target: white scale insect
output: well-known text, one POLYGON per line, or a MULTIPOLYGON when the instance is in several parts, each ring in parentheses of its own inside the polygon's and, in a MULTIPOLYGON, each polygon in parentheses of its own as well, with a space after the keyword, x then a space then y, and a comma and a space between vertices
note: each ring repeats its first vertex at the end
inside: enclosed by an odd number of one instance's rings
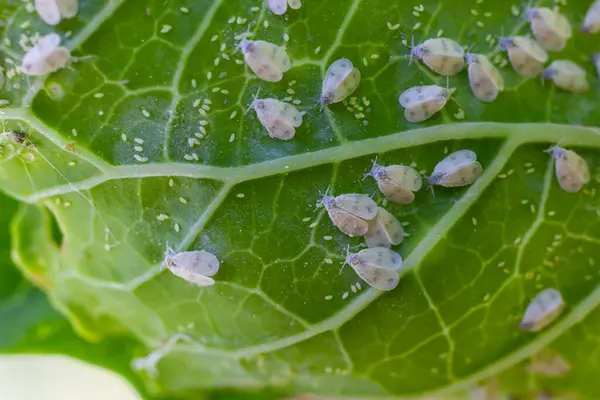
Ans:
POLYGON ((389 200, 399 204, 411 204, 415 198, 414 192, 420 190, 422 183, 422 179, 419 173, 411 167, 400 165, 381 166, 374 164, 373 169, 365 176, 372 176, 377 180, 378 186, 381 191, 385 196, 389 200))
POLYGON ((583 25, 581 29, 581 33, 596 33, 600 31, 600 0, 596 0, 589 8, 585 16, 583 25))
POLYGON ((566 42, 572 37, 572 28, 566 17, 558 12, 546 7, 539 8, 528 8, 525 12, 525 17, 530 23, 532 31, 537 40, 546 50, 553 51, 560 51, 566 46, 566 42))
POLYGON ((502 38, 499 42, 500 47, 508 52, 509 58, 513 67, 518 74, 524 77, 536 77, 542 72, 544 63, 548 62, 548 54, 536 41, 529 37, 523 36, 514 36, 507 38, 502 38))
POLYGON ((23 57, 21 68, 25 74, 33 76, 39 76, 48 74, 66 66, 71 56, 70 51, 60 45, 61 37, 55 33, 50 33, 39 40, 23 57))
POLYGON ((564 191, 573 193, 579 191, 583 185, 588 183, 590 180, 589 168, 587 162, 575 152, 571 150, 567 150, 558 146, 553 146, 550 150, 552 156, 555 160, 555 169, 556 177, 560 186, 564 191))
POLYGON ((342 101, 354 92, 360 83, 361 75, 360 71, 354 67, 351 61, 342 58, 332 63, 327 70, 322 86, 322 90, 320 102, 322 105, 326 105, 342 101))
POLYGON ((520 328, 527 331, 536 332, 541 330, 554 321, 561 313, 564 309, 565 305, 564 301, 559 291, 553 288, 549 288, 538 293, 528 306, 520 323, 520 328))
POLYGON ((261 40, 255 41, 243 39, 240 45, 246 63, 259 78, 268 82, 279 82, 283 77, 283 73, 287 72, 291 67, 291 60, 283 47, 261 40))
POLYGON ((376 217, 372 220, 368 222, 368 230, 364 237, 367 244, 370 248, 382 247, 389 248, 393 245, 399 245, 404 239, 404 230, 401 224, 393 215, 383 208, 379 207, 376 217))
POLYGON ((476 161, 476 154, 470 150, 461 150, 450 154, 437 164, 432 174, 428 179, 430 184, 448 187, 459 187, 468 185, 472 183, 482 175, 482 167, 480 163, 476 161))
POLYGON ((470 87, 476 98, 484 102, 490 102, 495 100, 500 92, 504 91, 504 81, 499 71, 489 60, 485 55, 480 54, 468 53, 466 56, 466 61, 468 65, 468 74, 470 87))
POLYGON ((352 237, 362 236, 368 232, 368 222, 374 219, 377 214, 378 208, 375 202, 369 196, 362 194, 343 194, 336 197, 326 195, 317 203, 317 207, 325 206, 331 221, 344 233, 352 237))
POLYGON ((79 7, 78 0, 35 0, 35 9, 42 19, 49 25, 57 25, 63 17, 69 19, 75 17, 78 12, 79 7))
POLYGON ((454 40, 446 38, 435 38, 427 40, 421 44, 411 49, 411 57, 415 57, 423 61, 430 69, 439 74, 445 76, 452 76, 457 74, 464 68, 465 62, 464 57, 465 53, 463 48, 454 40))
POLYGON ((405 110, 404 114, 407 121, 414 123, 425 121, 438 112, 444 107, 451 96, 451 90, 435 85, 429 85, 427 86, 418 86, 407 89, 399 96, 399 103, 405 110))
POLYGON ((165 262, 168 269, 175 275, 189 282, 191 282, 199 286, 209 286, 214 285, 215 281, 210 277, 216 274, 220 268, 220 263, 216 256, 206 251, 191 251, 175 253, 169 248, 166 255, 165 262))
POLYGON ((546 348, 533 356, 530 364, 526 366, 526 369, 533 374, 543 375, 553 377, 564 377, 571 371, 571 365, 565 360, 557 354, 546 348))
POLYGON ((273 98, 267 98, 265 99, 254 99, 251 106, 256 112, 259 120, 268 132, 269 136, 283 140, 291 140, 295 135, 296 128, 300 126, 302 122, 302 114, 292 105, 273 98))
POLYGON ((551 79, 557 87, 572 92, 584 92, 589 90, 589 85, 587 79, 587 73, 583 68, 571 61, 567 60, 555 60, 542 72, 542 76, 547 79, 551 79))
POLYGON ((399 279, 399 275, 398 271, 402 266, 402 258, 398 253, 386 248, 373 248, 361 250, 357 253, 347 255, 345 263, 349 264, 362 279, 371 286, 377 289, 389 291, 393 289, 398 285, 399 279))
POLYGON ((274 14, 279 15, 283 15, 287 10, 288 4, 291 9, 297 9, 301 8, 301 0, 268 0, 268 4, 269 8, 274 14))

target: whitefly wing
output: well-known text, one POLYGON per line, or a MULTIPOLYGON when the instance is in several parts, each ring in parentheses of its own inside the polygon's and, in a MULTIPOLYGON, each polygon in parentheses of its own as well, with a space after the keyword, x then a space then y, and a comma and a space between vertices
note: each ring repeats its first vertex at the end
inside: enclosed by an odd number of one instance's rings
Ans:
POLYGON ((384 247, 388 248, 392 245, 400 244, 404 238, 404 231, 399 221, 385 209, 379 207, 377 217, 373 220, 369 221, 369 227, 367 232, 364 236, 367 244, 369 248, 384 247))
POLYGON ((574 151, 563 149, 557 146, 553 147, 553 156, 556 160, 555 165, 555 169, 556 177, 562 189, 568 192, 576 192, 580 190, 584 184, 588 183, 590 179, 589 167, 586 161, 574 151))
POLYGON ((215 255, 203 250, 201 251, 191 251, 176 253, 168 258, 168 263, 169 265, 178 267, 194 273, 206 276, 213 276, 219 271, 220 263, 215 255))
POLYGON ((287 11, 287 7, 288 5, 287 0, 268 0, 268 4, 269 10, 273 13, 277 15, 282 15, 287 11))
POLYGON ((515 46, 525 52, 534 59, 540 63, 544 63, 548 61, 548 53, 533 39, 529 37, 525 36, 513 36, 512 39, 515 46))
POLYGON ((584 33, 595 33, 600 31, 600 0, 597 0, 592 3, 587 12, 584 18, 583 27, 582 25, 581 32, 584 33))
POLYGON ((450 154, 437 164, 433 172, 434 175, 451 173, 461 167, 471 164, 475 162, 477 158, 475 153, 471 150, 464 149, 454 152, 450 154))
POLYGON ((75 17, 78 12, 79 8, 79 0, 56 0, 62 17, 67 18, 71 18, 75 17))
POLYGON ((376 217, 378 208, 376 204, 369 196, 362 194, 342 194, 334 198, 335 206, 351 214, 359 217, 365 220, 371 220, 376 217))
POLYGON ((441 176, 439 180, 438 184, 445 187, 460 187, 472 184, 473 182, 481 176, 483 169, 479 162, 475 162, 470 164, 458 167, 457 169, 450 173, 441 176))
POLYGON ((327 209, 328 214, 334 225, 338 227, 338 229, 349 236, 354 237, 364 236, 368 231, 368 221, 365 220, 344 210, 334 206, 327 209))
POLYGON ((539 331, 546 327, 556 319, 564 309, 565 305, 564 301, 559 291, 553 288, 549 288, 542 291, 536 296, 528 306, 520 323, 521 329, 528 331, 539 331))
POLYGON ((56 25, 60 22, 61 18, 61 13, 58 5, 56 0, 35 0, 34 4, 36 10, 39 15, 47 24, 52 25, 56 25))
POLYGON ((427 101, 435 99, 443 96, 444 92, 444 88, 436 85, 428 85, 426 86, 418 86, 410 88, 406 90, 400 95, 399 100, 400 105, 404 108, 409 108, 427 101))
POLYGON ((467 54, 467 61, 469 65, 468 70, 469 83, 473 93, 480 101, 489 102, 495 100, 498 95, 504 88, 504 81, 498 69, 490 62, 486 56, 478 54, 467 54))
POLYGON ((387 248, 371 248, 365 249, 357 253, 361 264, 366 265, 370 265, 381 268, 397 271, 402 267, 402 257, 397 253, 387 248))
POLYGON ((422 186, 422 179, 420 174, 414 169, 408 166, 400 165, 392 165, 385 167, 385 175, 394 182, 399 185, 409 190, 414 192, 419 191, 422 186))
POLYGON ((343 80, 334 92, 333 96, 330 100, 330 103, 336 103, 342 101, 355 91, 360 83, 361 76, 360 72, 357 68, 353 68, 349 75, 343 80))
POLYGON ((276 117, 282 119, 286 123, 291 126, 296 127, 300 126, 302 122, 302 116, 295 106, 288 103, 283 102, 276 99, 268 98, 263 100, 266 111, 272 114, 276 117))
POLYGON ((251 41, 243 40, 241 47, 246 62, 253 72, 262 79, 269 82, 277 82, 281 80, 284 72, 287 72, 291 66, 291 61, 284 48, 265 41, 251 41))
POLYGON ((353 70, 353 65, 351 61, 343 58, 333 62, 329 67, 326 72, 322 87, 322 94, 324 95, 332 93, 335 93, 340 86, 343 81, 350 75, 353 70))
POLYGON ((457 74, 463 68, 465 63, 464 58, 464 50, 456 41, 446 38, 435 38, 427 40, 422 44, 423 52, 422 59, 424 63, 434 71, 445 76, 451 76, 457 74))
POLYGON ((399 284, 399 275, 397 271, 383 268, 368 264, 360 264, 353 266, 353 268, 359 276, 362 279, 371 286, 377 289, 386 291, 393 290, 399 284))

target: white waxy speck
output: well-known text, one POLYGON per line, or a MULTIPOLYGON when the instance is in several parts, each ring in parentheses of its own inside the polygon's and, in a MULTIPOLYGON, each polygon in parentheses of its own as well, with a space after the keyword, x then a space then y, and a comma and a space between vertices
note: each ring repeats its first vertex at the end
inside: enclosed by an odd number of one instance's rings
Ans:
POLYGON ((325 295, 325 300, 330 300, 334 297, 331 295, 327 295, 326 297, 325 295))
POLYGON ((552 156, 555 160, 555 171, 556 177, 560 186, 564 191, 572 193, 577 192, 586 184, 590 181, 590 176, 588 164, 584 159, 575 152, 571 150, 567 150, 558 146, 553 146, 550 150, 552 156))
POLYGON ((555 60, 542 72, 542 76, 547 79, 551 79, 557 87, 568 91, 577 93, 584 92, 589 90, 589 85, 587 79, 587 72, 581 67, 572 61, 566 60, 555 60))
POLYGON ((389 200, 399 204, 411 204, 414 200, 415 196, 414 192, 419 191, 422 185, 422 180, 420 174, 415 170, 409 166, 399 165, 381 166, 374 163, 373 167, 367 176, 372 176, 377 180, 378 186, 381 191, 385 196, 389 200))
POLYGON ((144 140, 140 138, 134 138, 134 142, 138 143, 139 144, 144 144, 144 140))
POLYGON ((230 119, 234 119, 237 115, 237 111, 233 111, 230 115, 229 117, 230 119))
POLYGON ((142 146, 134 146, 134 150, 137 152, 142 152, 144 150, 142 146))
POLYGON ((536 332, 541 330, 554 321, 561 313, 564 309, 565 305, 564 301, 559 291, 550 287, 537 294, 528 306, 520 323, 520 328, 527 331, 536 332))
POLYGON ((78 12, 79 7, 78 0, 35 0, 35 9, 42 19, 49 25, 57 25, 61 20, 63 18, 69 19, 75 17, 78 12))
POLYGON ((180 7, 180 11, 183 13, 189 13, 189 9, 185 7, 180 7))
POLYGON ((399 103, 405 110, 404 115, 408 122, 415 123, 425 121, 441 110, 446 104, 451 95, 451 90, 435 85, 429 85, 427 86, 418 86, 407 89, 399 96, 399 103))
POLYGON ((544 64, 548 59, 548 54, 534 39, 524 36, 514 36, 500 39, 499 44, 501 48, 507 51, 511 63, 515 71, 521 76, 530 78, 538 76, 542 72, 544 64))
POLYGON ((219 271, 220 263, 215 255, 206 251, 192 251, 176 253, 169 249, 165 259, 165 263, 168 269, 175 275, 189 282, 194 283, 199 286, 210 286, 216 282, 210 277, 214 275, 219 271))
POLYGON ((180 196, 179 200, 181 203, 185 204, 189 203, 188 202, 185 198, 181 197, 180 196))
POLYGON ((466 61, 468 65, 468 71, 469 83, 472 91, 476 98, 484 102, 490 102, 495 100, 500 92, 504 91, 504 81, 499 71, 488 59, 485 55, 480 54, 468 53, 466 56, 466 61))
POLYGON ((291 61, 284 48, 265 41, 258 41, 242 40, 240 46, 246 63, 259 78, 268 82, 279 82, 283 77, 283 73, 287 72, 291 67, 291 61))
POLYGON ((433 38, 427 40, 421 44, 411 49, 411 56, 421 60, 432 70, 437 73, 444 76, 452 76, 458 74, 463 68, 465 64, 464 55, 464 50, 458 43, 451 39, 445 38, 433 38))
POLYGON ((244 198, 245 196, 245 194, 243 193, 239 193, 235 196, 238 198, 244 198))
POLYGON ((93 97, 97 98, 101 98, 105 95, 102 93, 97 93, 93 95, 95 96, 93 97))
POLYGON ((378 209, 376 203, 369 197, 363 194, 343 194, 336 197, 326 195, 317 203, 317 207, 324 206, 332 222, 344 233, 350 236, 363 236, 368 230, 368 222, 376 217, 378 209))
POLYGON ((235 140, 236 136, 235 133, 233 133, 230 135, 229 142, 231 143, 235 140))
POLYGON ((342 296, 342 299, 345 300, 349 295, 349 293, 348 292, 344 292, 342 296))
POLYGON ((71 56, 70 51, 60 45, 60 36, 55 33, 50 33, 39 40, 24 56, 22 60, 21 70, 27 75, 35 76, 39 76, 48 74, 66 66, 71 56))
POLYGON ((428 179, 430 184, 448 187, 459 187, 469 185, 482 175, 482 167, 480 163, 476 161, 476 154, 470 150, 461 150, 450 154, 437 164, 432 174, 428 179))
POLYGON ((160 221, 164 221, 170 219, 170 217, 168 215, 164 214, 160 214, 155 218, 160 221))
POLYGON ((352 62, 346 59, 339 59, 332 63, 327 70, 322 86, 320 104, 325 105, 340 102, 345 99, 353 93, 359 85, 361 78, 361 74, 359 70, 353 66, 352 62))
POLYGON ((147 110, 143 109, 142 110, 142 114, 146 117, 148 117, 146 118, 150 117, 150 113, 147 110))
POLYGON ((397 253, 387 248, 371 248, 362 250, 354 254, 347 254, 345 262, 351 266, 361 279, 376 289, 389 291, 393 289, 398 285, 399 279, 399 275, 398 271, 402 266, 402 257, 397 253))
POLYGON ((180 225, 177 223, 175 223, 174 228, 175 232, 178 232, 176 233, 180 232, 180 225))
POLYGON ((277 138, 283 140, 290 140, 295 136, 296 130, 302 123, 302 116, 295 106, 272 98, 256 99, 252 102, 251 107, 256 111, 258 119, 266 130, 270 137, 277 138))

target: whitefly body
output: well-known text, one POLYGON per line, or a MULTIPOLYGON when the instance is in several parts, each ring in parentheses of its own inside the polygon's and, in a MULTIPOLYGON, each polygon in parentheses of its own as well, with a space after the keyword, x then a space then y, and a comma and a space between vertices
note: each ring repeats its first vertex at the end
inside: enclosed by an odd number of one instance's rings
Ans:
POLYGON ((489 60, 485 55, 480 54, 468 53, 466 56, 466 61, 468 65, 468 71, 469 83, 472 91, 476 98, 484 102, 490 102, 495 100, 500 92, 504 91, 504 81, 499 71, 489 60))
POLYGON ((559 12, 546 7, 528 8, 525 12, 525 16, 530 23, 532 31, 537 40, 546 50, 553 51, 559 51, 565 48, 567 42, 572 36, 572 28, 567 18, 559 12))
POLYGON ((464 68, 465 62, 464 58, 465 54, 464 49, 454 40, 447 38, 434 38, 429 39, 415 47, 411 51, 411 56, 422 60, 430 69, 439 74, 445 76, 452 76, 457 74, 464 68))
POLYGON ((291 140, 295 135, 296 128, 300 126, 302 122, 302 114, 292 105, 273 98, 267 98, 265 99, 256 99, 252 102, 252 106, 256 112, 259 120, 268 132, 269 136, 283 140, 291 140))
POLYGON ((441 110, 446 104, 451 95, 450 90, 436 85, 429 85, 427 86, 418 86, 407 89, 399 96, 399 103, 405 110, 404 114, 407 121, 414 123, 425 121, 441 110))
POLYGON ((589 90, 589 85, 586 71, 581 67, 575 63, 569 60, 555 60, 543 71, 542 76, 547 79, 551 79, 557 87, 572 92, 584 92, 589 90))
POLYGON ((475 152, 468 150, 461 150, 450 154, 437 164, 432 174, 429 178, 429 183, 446 187, 459 187, 471 184, 482 175, 482 165, 477 161, 475 152))
POLYGON ((375 178, 379 188, 386 198, 398 204, 411 204, 415 198, 415 193, 422 187, 422 179, 419 173, 411 167, 402 165, 395 165, 383 166, 375 165, 367 175, 375 178))
POLYGON ((343 194, 336 197, 325 195, 318 205, 319 206, 324 205, 331 220, 342 232, 352 237, 362 236, 368 232, 368 222, 374 219, 377 214, 378 208, 375 202, 369 196, 362 194, 343 194))
POLYGON ((558 146, 554 146, 551 150, 552 157, 555 159, 555 172, 557 180, 561 188, 567 192, 578 192, 586 184, 590 181, 590 176, 588 164, 584 159, 575 152, 571 150, 567 150, 558 146))
POLYGON ((63 17, 69 19, 75 17, 78 11, 79 0, 35 0, 34 4, 37 12, 46 23, 50 25, 57 25, 63 17))
POLYGON ((548 60, 548 54, 534 39, 524 36, 515 36, 507 38, 503 38, 499 40, 500 47, 508 52, 509 59, 515 71, 520 75, 524 77, 536 77, 542 72, 544 65, 548 60))
POLYGON ((596 33, 600 31, 600 0, 597 0, 592 3, 587 12, 584 18, 584 21, 580 31, 583 33, 596 33))
POLYGON ((243 40, 240 45, 246 63, 255 74, 261 79, 268 82, 278 82, 283 78, 283 74, 291 68, 291 61, 286 51, 283 47, 265 41, 257 40, 259 41, 243 40))
POLYGON ((211 286, 216 282, 210 277, 215 275, 218 271, 220 266, 220 262, 214 254, 201 250, 203 251, 192 251, 175 253, 169 252, 165 260, 167 268, 175 275, 187 281, 195 284, 199 286, 211 286))
POLYGON ((60 45, 61 40, 60 36, 54 33, 50 33, 39 40, 23 57, 21 68, 26 75, 37 76, 46 75, 66 66, 70 59, 70 51, 60 45))
POLYGON ((530 364, 526 366, 526 369, 533 374, 542 375, 552 377, 564 377, 570 372, 571 366, 567 361, 554 352, 546 348, 532 356, 530 364))
POLYGON ((284 15, 287 10, 288 6, 293 9, 297 9, 301 8, 301 0, 268 0, 268 5, 271 12, 277 15, 284 15))
POLYGON ((520 323, 520 328, 524 330, 534 332, 542 330, 556 319, 561 314, 564 309, 565 305, 564 301, 559 291, 553 288, 549 288, 542 291, 536 296, 528 306, 520 323))
POLYGON ((399 279, 399 275, 398 271, 402 266, 402 259, 399 254, 387 248, 372 248, 363 250, 354 254, 349 254, 346 258, 346 263, 350 265, 359 276, 362 279, 371 286, 377 289, 388 291, 393 289, 398 285, 399 279))
POLYGON ((379 207, 376 217, 372 220, 368 222, 368 230, 364 237, 369 248, 373 248, 380 247, 389 248, 393 245, 398 245, 404 240, 404 229, 398 220, 390 213, 381 207, 379 207))
POLYGON ((332 63, 327 70, 323 82, 320 102, 324 105, 340 102, 352 94, 356 89, 360 83, 361 75, 359 70, 353 66, 352 62, 343 58, 332 63))

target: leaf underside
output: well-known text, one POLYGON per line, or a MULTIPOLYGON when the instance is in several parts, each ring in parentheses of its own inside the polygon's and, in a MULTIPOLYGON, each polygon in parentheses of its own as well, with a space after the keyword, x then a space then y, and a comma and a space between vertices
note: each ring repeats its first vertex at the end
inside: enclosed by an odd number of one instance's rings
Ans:
MULTIPOLYGON (((479 103, 469 90, 466 72, 449 79, 455 98, 438 115, 420 124, 407 123, 396 98, 409 86, 447 83, 415 59, 409 66, 407 42, 443 35, 501 62, 507 56, 488 43, 492 35, 526 33, 529 29, 510 3, 499 0, 431 1, 305 0, 303 7, 278 18, 269 12, 265 2, 242 0, 126 1, 81 1, 79 15, 55 28, 76 58, 70 66, 43 79, 12 74, 32 34, 51 31, 27 6, 5 1, 2 47, 6 83, 1 95, 10 102, 2 111, 3 130, 25 132, 36 148, 15 148, 1 159, 1 190, 30 205, 23 207, 12 226, 14 257, 29 279, 46 291, 54 304, 87 340, 134 335, 150 352, 158 350, 156 370, 141 371, 156 392, 190 397, 204 389, 273 387, 294 393, 364 397, 393 397, 455 393, 506 370, 502 383, 521 392, 577 390, 582 398, 600 396, 592 353, 597 354, 600 244, 600 205, 595 193, 600 187, 600 96, 591 57, 597 37, 576 34, 565 51, 550 57, 571 59, 588 70, 592 90, 578 95, 518 77, 508 64, 501 71, 507 87, 494 103, 479 103), (364 241, 341 234, 315 204, 329 186, 332 193, 367 193, 404 223, 408 238, 395 249, 404 257, 406 270, 397 289, 386 294, 367 287, 349 267, 338 272, 347 246, 357 249, 364 241), (412 164, 420 171, 430 171, 448 151, 472 149, 485 169, 482 177, 467 188, 421 190, 410 207, 385 203, 373 179, 362 179, 376 156, 379 164, 412 164), (263 83, 244 65, 234 37, 249 30, 259 39, 286 46, 293 67, 278 84, 263 83), (166 247, 209 250, 222 260, 214 287, 198 288, 160 268, 166 247), (294 139, 286 143, 269 137, 248 105, 259 90, 261 97, 287 98, 307 114, 294 139), (327 65, 344 56, 361 70, 362 82, 350 101, 322 109, 314 106, 327 65), (568 306, 560 320, 539 334, 518 331, 518 323, 527 304, 543 287, 559 288, 568 306), (564 193, 557 184, 552 161, 544 150, 554 143, 576 150, 589 164, 593 180, 578 194, 564 193), (560 381, 537 380, 526 375, 521 362, 549 345, 576 366, 570 376, 560 381), (62 232, 62 244, 52 238, 52 216, 62 232), (168 340, 184 333, 191 340, 168 340)), ((561 9, 577 30, 588 5, 574 1, 561 9)))

